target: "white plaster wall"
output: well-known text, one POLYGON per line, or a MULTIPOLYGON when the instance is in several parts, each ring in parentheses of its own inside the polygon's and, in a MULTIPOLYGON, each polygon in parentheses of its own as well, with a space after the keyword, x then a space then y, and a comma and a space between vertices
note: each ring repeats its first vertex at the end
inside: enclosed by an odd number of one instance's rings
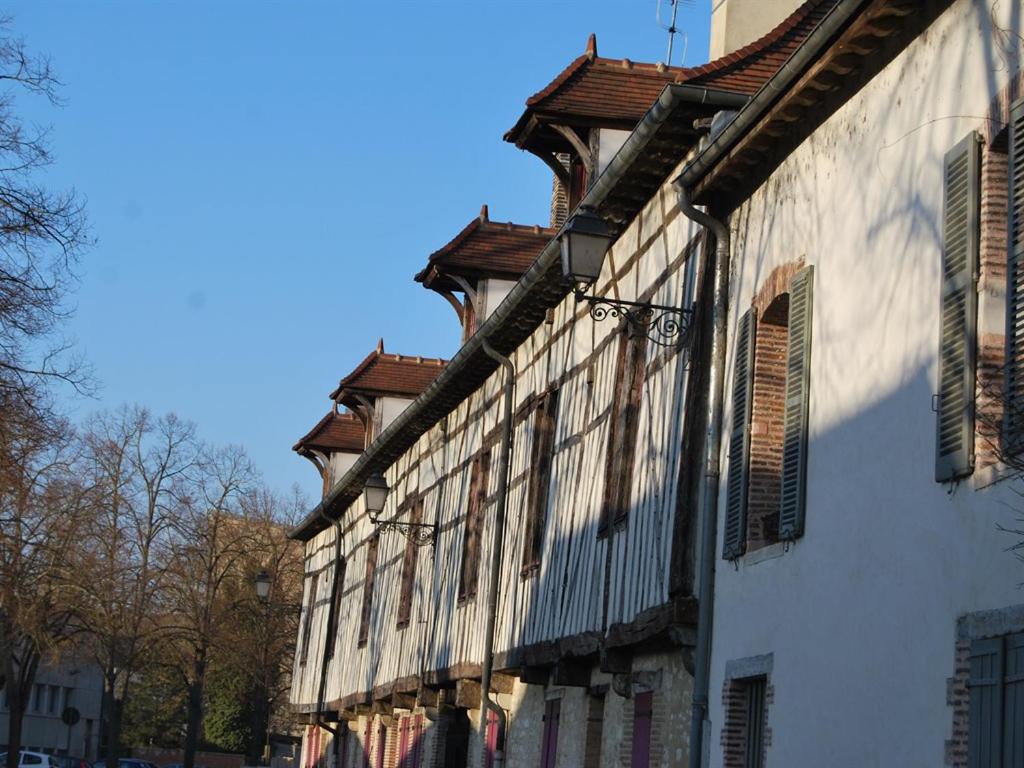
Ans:
POLYGON ((712 0, 712 11, 709 58, 713 60, 755 41, 769 32, 800 6, 803 0, 712 0))
POLYGON ((360 454, 343 452, 333 452, 330 457, 331 477, 332 483, 341 479, 359 458, 360 454))
POLYGON ((375 405, 375 428, 374 437, 379 436, 413 401, 413 399, 387 396, 376 398, 375 405))
POLYGON ((488 318, 504 299, 515 285, 514 281, 503 280, 491 278, 480 280, 478 284, 478 296, 481 303, 479 323, 488 318))
POLYGON ((598 133, 598 175, 603 172, 622 146, 630 134, 630 131, 611 129, 595 129, 598 133))
MULTIPOLYGON (((780 556, 758 562, 748 555, 736 568, 718 558, 711 693, 711 766, 721 765, 722 687, 726 661, 773 652, 774 701, 769 705, 769 765, 942 766, 952 711, 946 706, 946 678, 953 674, 955 621, 962 613, 1024 602, 1019 586, 1024 572, 1006 548, 1016 540, 996 530, 1015 521, 1020 502, 1007 482, 981 490, 973 478, 954 488, 934 483, 935 418, 930 399, 936 388, 940 282, 940 230, 943 154, 981 122, 990 102, 1020 58, 988 20, 991 10, 1006 28, 1014 4, 959 0, 916 42, 806 141, 731 219, 735 242, 726 385, 731 388, 736 323, 759 285, 775 266, 800 257, 815 265, 806 534, 780 556)), ((726 435, 733 421, 726 396, 726 435)))

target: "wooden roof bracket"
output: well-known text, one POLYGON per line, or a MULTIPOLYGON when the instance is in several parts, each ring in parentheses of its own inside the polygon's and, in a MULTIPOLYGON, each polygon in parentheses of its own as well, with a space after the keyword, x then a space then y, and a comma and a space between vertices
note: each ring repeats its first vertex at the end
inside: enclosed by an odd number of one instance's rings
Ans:
POLYGON ((560 162, 554 152, 541 152, 529 150, 544 162, 553 172, 564 192, 568 195, 569 181, 569 173, 565 166, 560 162))
POLYGON ((453 292, 435 289, 442 297, 446 299, 453 308, 457 315, 461 326, 464 325, 465 319, 465 313, 463 305, 455 296, 453 292))
POLYGON ((588 144, 584 142, 572 127, 558 124, 550 124, 549 127, 567 139, 575 150, 587 168, 592 167, 591 153, 588 144))
POLYGON ((459 285, 469 298, 478 317, 482 314, 478 299, 478 293, 475 287, 470 284, 463 276, 457 275, 449 275, 447 276, 459 285))

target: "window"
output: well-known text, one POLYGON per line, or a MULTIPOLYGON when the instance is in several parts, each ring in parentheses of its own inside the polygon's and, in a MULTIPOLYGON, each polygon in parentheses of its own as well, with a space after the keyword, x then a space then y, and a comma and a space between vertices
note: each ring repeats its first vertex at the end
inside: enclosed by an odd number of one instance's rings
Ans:
POLYGON ((727 680, 724 701, 726 711, 723 726, 724 765, 730 768, 763 768, 765 762, 766 730, 767 677, 760 675, 755 677, 727 680))
MULTIPOLYGON (((401 590, 398 611, 397 626, 400 628, 408 626, 411 616, 411 610, 412 598, 415 581, 418 548, 411 538, 406 543, 403 558, 401 581, 401 590)), ((417 499, 413 504, 409 514, 409 523, 418 524, 422 521, 423 505, 422 499, 417 499)))
POLYGON ((379 541, 378 537, 374 536, 367 543, 366 567, 358 639, 358 647, 364 647, 368 641, 372 610, 372 605, 379 541))
POLYGON ((44 712, 46 691, 46 686, 42 684, 36 684, 34 687, 34 699, 32 708, 34 712, 40 713, 44 712))
POLYGON ((972 132, 946 155, 944 163, 944 189, 941 308, 938 392, 936 400, 937 428, 935 478, 939 483, 969 475, 974 469, 977 285, 980 238, 980 144, 977 134, 972 132))
POLYGON ((306 602, 305 615, 303 621, 303 627, 300 658, 300 664, 305 664, 307 660, 309 649, 312 630, 313 618, 319 583, 320 574, 318 573, 313 575, 311 580, 306 602))
POLYGON ((620 339, 606 452, 604 497, 598 531, 598 535, 606 535, 610 525, 622 523, 628 514, 632 485, 635 451, 639 427, 640 404, 645 372, 647 336, 624 333, 620 339))
POLYGON ((973 640, 970 651, 968 759, 968 768, 998 768, 1024 765, 1024 632, 1005 636, 973 640))
POLYGON ((546 520, 558 407, 558 389, 553 389, 539 399, 534 416, 534 429, 527 500, 522 567, 523 576, 536 572, 540 564, 546 520))
POLYGON ((1024 195, 1019 194, 1024 180, 1024 99, 1011 105, 1009 131, 1008 204, 1007 304, 1006 367, 1004 414, 1005 448, 1010 453, 1020 453, 1024 437, 1024 195))
POLYGON ((806 468, 812 305, 813 267, 806 267, 792 274, 787 291, 770 298, 761 309, 751 308, 740 319, 737 333, 732 391, 733 426, 730 433, 723 558, 733 560, 748 552, 781 540, 793 540, 803 535, 805 511, 806 468))
POLYGON ((485 511, 490 461, 490 450, 482 453, 475 458, 471 467, 469 496, 464 528, 463 549, 458 595, 460 601, 475 598, 479 574, 479 567, 483 520, 485 511))
POLYGON ((326 637, 326 656, 329 660, 334 657, 335 649, 337 642, 337 631, 340 621, 346 569, 346 560, 342 557, 335 566, 334 581, 332 588, 333 594, 333 599, 328 618, 328 623, 326 637))
POLYGON ((556 768, 557 750, 560 714, 560 699, 548 699, 545 704, 545 712, 543 718, 542 748, 540 768, 556 768))
POLYGON ((649 691, 634 695, 631 760, 630 768, 649 768, 650 764, 652 722, 653 706, 653 692, 649 691))
POLYGON ((48 689, 47 710, 47 714, 54 715, 58 713, 59 700, 60 694, 60 687, 52 684, 48 689))

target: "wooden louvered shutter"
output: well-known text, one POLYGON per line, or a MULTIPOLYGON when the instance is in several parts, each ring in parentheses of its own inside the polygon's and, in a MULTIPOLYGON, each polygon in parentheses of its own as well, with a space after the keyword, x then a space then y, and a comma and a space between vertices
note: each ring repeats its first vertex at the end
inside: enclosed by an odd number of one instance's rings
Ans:
POLYGON ((753 380, 755 344, 756 318, 752 308, 741 317, 737 334, 732 397, 733 422, 729 440, 729 464, 724 535, 723 540, 723 559, 735 560, 745 552, 749 469, 750 427, 753 402, 753 380))
POLYGON ((804 533, 810 378, 810 363, 812 327, 813 285, 813 266, 807 266, 791 279, 790 290, 786 386, 780 508, 779 517, 779 539, 794 540, 804 533))
POLYGON ((1008 185, 1009 212, 1008 221, 1008 253, 1006 363, 1006 386, 1004 418, 1004 445, 1007 453, 1016 454, 1024 447, 1024 99, 1013 104, 1010 113, 1010 142, 1008 185))
POLYGON ((972 641, 970 654, 968 764, 969 768, 1001 768, 1002 692, 1003 664, 1003 637, 972 641))
POLYGON ((972 132, 945 156, 942 281, 935 481, 944 482, 971 474, 974 465, 975 393, 975 367, 977 296, 976 286, 979 245, 980 171, 980 149, 977 135, 972 132))
POLYGON ((1003 766, 1011 766, 1017 768, 1024 765, 1024 633, 1019 633, 1005 638, 1004 668, 1003 723, 1003 766))

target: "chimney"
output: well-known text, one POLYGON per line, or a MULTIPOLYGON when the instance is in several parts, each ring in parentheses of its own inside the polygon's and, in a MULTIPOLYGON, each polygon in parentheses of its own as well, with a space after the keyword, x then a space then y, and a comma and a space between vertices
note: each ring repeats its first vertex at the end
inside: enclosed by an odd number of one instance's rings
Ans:
POLYGON ((712 61, 726 55, 759 39, 776 27, 801 5, 803 0, 713 0, 710 39, 710 47, 709 56, 712 61))

